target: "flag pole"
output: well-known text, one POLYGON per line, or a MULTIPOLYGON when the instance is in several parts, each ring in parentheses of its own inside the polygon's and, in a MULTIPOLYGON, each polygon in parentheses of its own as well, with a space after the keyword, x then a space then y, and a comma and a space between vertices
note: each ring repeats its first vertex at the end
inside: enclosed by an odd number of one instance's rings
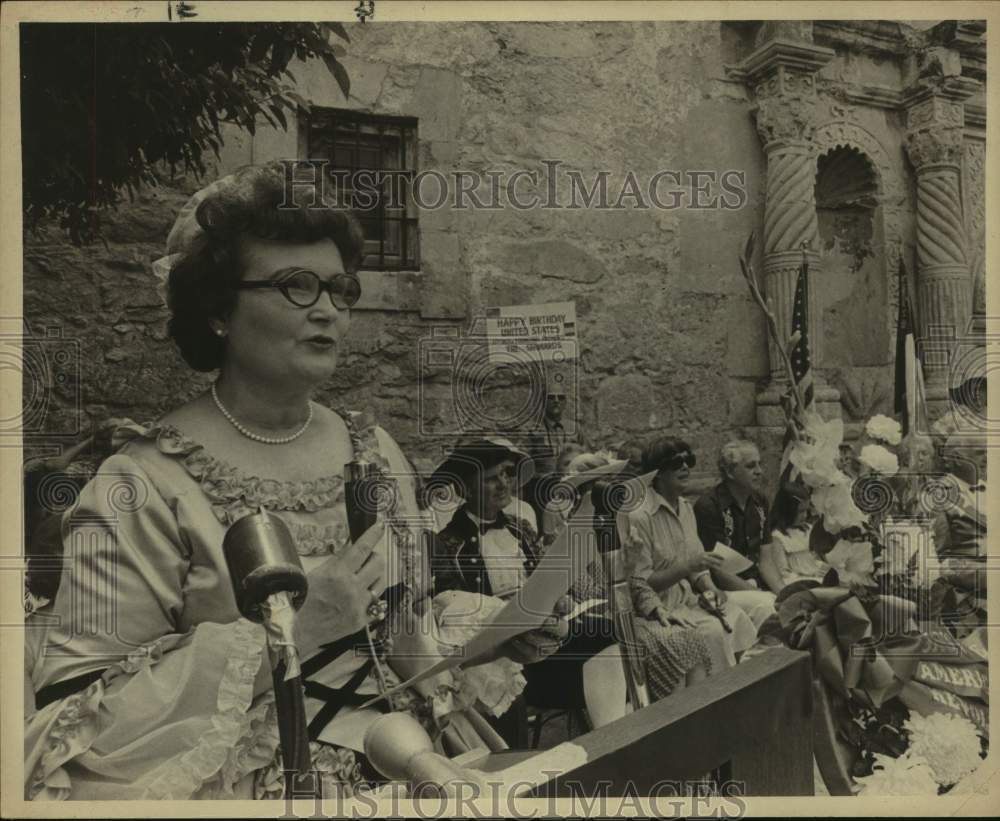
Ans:
POLYGON ((756 241, 756 232, 751 232, 745 245, 744 252, 739 258, 741 272, 749 287, 752 297, 764 313, 767 322, 769 333, 777 349, 799 410, 798 418, 799 424, 793 426, 798 437, 798 431, 804 428, 804 419, 805 409, 802 396, 795 380, 790 355, 795 343, 791 338, 784 337, 778 328, 776 319, 767 300, 762 295, 751 261, 756 241))

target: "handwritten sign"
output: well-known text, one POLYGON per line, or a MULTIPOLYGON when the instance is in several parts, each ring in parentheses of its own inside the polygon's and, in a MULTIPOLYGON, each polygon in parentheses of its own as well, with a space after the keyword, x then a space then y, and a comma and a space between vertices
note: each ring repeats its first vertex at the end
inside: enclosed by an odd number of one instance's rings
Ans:
POLYGON ((486 331, 489 342, 489 357, 491 362, 497 363, 508 361, 511 356, 528 356, 536 360, 558 362, 575 359, 577 355, 575 302, 562 302, 532 305, 510 306, 486 308, 486 331))

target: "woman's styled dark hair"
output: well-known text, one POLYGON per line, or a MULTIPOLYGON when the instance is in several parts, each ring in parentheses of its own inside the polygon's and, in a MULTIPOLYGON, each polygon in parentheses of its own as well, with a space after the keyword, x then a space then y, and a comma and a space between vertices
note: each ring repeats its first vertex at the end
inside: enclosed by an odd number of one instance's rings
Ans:
POLYGON ((646 472, 662 469, 669 466, 679 457, 686 455, 693 460, 693 452, 689 444, 682 439, 671 436, 664 436, 653 439, 644 447, 642 455, 642 470, 646 472))
POLYGON ((198 226, 192 226, 192 237, 171 269, 168 281, 168 305, 172 314, 167 328, 185 361, 197 371, 210 371, 222 366, 225 342, 211 331, 210 320, 227 316, 235 306, 238 284, 243 276, 238 251, 239 238, 245 236, 291 243, 308 243, 330 238, 341 253, 346 273, 356 273, 363 255, 363 233, 355 217, 323 197, 322 189, 314 183, 294 178, 294 162, 275 161, 264 165, 241 168, 198 203, 193 216, 198 226))
POLYGON ((777 530, 786 534, 797 518, 803 506, 808 505, 808 491, 799 485, 783 484, 777 492, 772 503, 768 519, 767 528, 768 533, 777 530))

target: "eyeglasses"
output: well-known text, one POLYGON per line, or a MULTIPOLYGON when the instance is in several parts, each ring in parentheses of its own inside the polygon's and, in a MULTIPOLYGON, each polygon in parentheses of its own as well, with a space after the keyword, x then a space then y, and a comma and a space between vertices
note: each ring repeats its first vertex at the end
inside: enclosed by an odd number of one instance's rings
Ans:
POLYGON ((690 451, 681 451, 663 462, 662 468, 672 470, 676 470, 680 469, 682 465, 686 465, 689 469, 694 467, 696 463, 696 456, 690 451))
POLYGON ((277 288, 287 300, 298 307, 307 308, 315 305, 324 291, 329 294, 332 304, 340 310, 348 309, 357 303, 361 295, 361 285, 357 277, 350 274, 337 274, 327 281, 322 280, 315 272, 303 269, 297 269, 275 280, 244 280, 237 285, 238 290, 269 288, 277 288))

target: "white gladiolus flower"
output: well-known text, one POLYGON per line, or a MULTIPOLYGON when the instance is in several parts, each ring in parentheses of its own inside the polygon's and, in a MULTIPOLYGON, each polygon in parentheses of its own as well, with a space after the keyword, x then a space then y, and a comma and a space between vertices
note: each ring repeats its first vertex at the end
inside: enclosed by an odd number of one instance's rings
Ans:
POLYGON ((870 586, 873 582, 874 563, 871 544, 867 542, 853 542, 842 539, 823 557, 825 561, 837 570, 842 584, 854 583, 870 586))
POLYGON ((839 418, 825 421, 816 414, 807 419, 804 432, 805 437, 796 442, 789 455, 789 460, 797 472, 793 476, 800 476, 807 485, 814 488, 827 486, 836 483, 842 475, 837 466, 839 455, 839 447, 843 439, 843 422, 839 418))
POLYGON ((860 527, 866 522, 866 515, 856 506, 851 493, 851 488, 844 474, 840 474, 844 479, 824 487, 816 488, 812 491, 811 500, 814 508, 823 518, 823 526, 830 534, 836 534, 849 527, 860 527))

